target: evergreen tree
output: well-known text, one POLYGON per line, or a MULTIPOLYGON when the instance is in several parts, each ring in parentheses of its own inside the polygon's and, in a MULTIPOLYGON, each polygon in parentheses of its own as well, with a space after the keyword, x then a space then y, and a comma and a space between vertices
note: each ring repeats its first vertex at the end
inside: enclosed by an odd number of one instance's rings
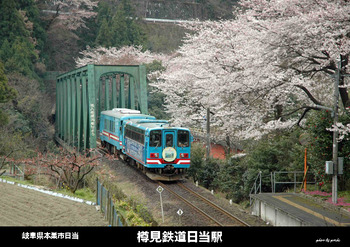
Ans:
POLYGON ((18 36, 29 37, 29 31, 27 30, 26 29, 24 21, 17 9, 18 5, 17 1, 9 0, 4 0, 0 1, 0 10, 1 8, 0 15, 0 47, 6 38, 10 43, 14 42, 14 41, 18 36))
POLYGON ((0 47, 0 60, 5 61, 6 61, 11 58, 12 54, 11 50, 11 46, 7 39, 5 39, 0 47))
POLYGON ((40 15, 40 11, 35 1, 36 0, 18 0, 19 8, 20 10, 25 11, 26 17, 28 18, 28 22, 30 22, 32 26, 32 30, 30 31, 30 35, 35 42, 34 41, 35 49, 39 51, 41 55, 44 51, 44 48, 46 40, 46 33, 43 22, 40 15))
POLYGON ((95 41, 96 44, 99 45, 103 46, 108 47, 112 46, 112 33, 108 23, 107 19, 103 19, 101 22, 101 26, 100 26, 98 34, 95 41))
MULTIPOLYGON (((313 112, 306 122, 308 140, 308 159, 309 173, 315 173, 317 179, 319 188, 326 191, 331 191, 332 183, 332 175, 325 175, 325 161, 331 161, 333 152, 333 132, 330 130, 333 124, 333 120, 330 112, 322 111, 317 112, 313 112)), ((339 176, 339 190, 349 190, 350 186, 350 170, 346 168, 349 167, 350 153, 350 143, 348 137, 344 137, 346 138, 338 141, 338 157, 344 157, 344 171, 343 175, 339 176)), ((339 117, 339 123, 345 125, 350 124, 350 117, 348 114, 340 112, 339 117)))
POLYGON ((1 61, 0 62, 0 103, 5 103, 12 99, 16 96, 16 91, 12 88, 8 86, 8 80, 6 76, 4 71, 4 67, 1 61))
POLYGON ((39 12, 33 0, 22 0, 18 1, 8 0, 2 0, 0 3, 0 51, 0 59, 2 60, 6 73, 13 72, 17 72, 30 77, 37 77, 34 71, 34 65, 38 60, 39 56, 35 46, 40 43, 39 49, 43 49, 43 44, 45 37, 43 30, 38 23, 39 17, 39 12))
POLYGON ((115 47, 119 47, 117 48, 127 45, 131 45, 132 41, 130 39, 129 41, 128 32, 131 30, 128 30, 128 24, 126 20, 127 17, 122 4, 120 4, 112 20, 111 27, 112 34, 113 40, 112 45, 115 47))
MULTIPOLYGON (((16 91, 8 85, 8 80, 6 76, 4 71, 4 67, 1 61, 0 62, 0 103, 5 103, 12 99, 16 97, 16 91)), ((8 119, 7 115, 0 109, 0 126, 4 125, 7 123, 8 119)))
POLYGON ((132 45, 143 45, 145 42, 145 33, 137 22, 137 19, 134 8, 132 6, 129 0, 123 0, 117 7, 116 11, 113 13, 107 3, 103 2, 99 3, 99 10, 97 18, 97 22, 99 25, 99 27, 95 41, 95 45, 99 46, 110 47, 115 47, 119 48, 123 46, 132 45))
POLYGON ((112 8, 106 2, 102 1, 100 1, 98 5, 98 14, 96 18, 97 20, 97 24, 100 26, 103 20, 106 20, 108 24, 110 22, 113 16, 112 12, 112 8))
POLYGON ((33 77, 34 73, 34 64, 37 60, 38 59, 38 55, 36 54, 34 46, 25 39, 21 37, 17 37, 13 44, 12 45, 10 51, 9 49, 9 54, 11 54, 11 57, 6 60, 5 64, 6 72, 18 72, 26 76, 33 77))

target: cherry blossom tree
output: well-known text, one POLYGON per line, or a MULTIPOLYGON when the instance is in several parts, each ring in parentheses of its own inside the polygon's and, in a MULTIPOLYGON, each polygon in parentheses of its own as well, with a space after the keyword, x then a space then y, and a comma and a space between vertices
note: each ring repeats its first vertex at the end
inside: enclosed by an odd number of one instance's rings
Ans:
MULTIPOLYGON (((241 60, 245 68, 259 68, 259 74, 264 77, 271 78, 270 82, 275 81, 276 88, 287 84, 292 86, 292 90, 300 89, 313 103, 321 105, 321 99, 326 95, 313 96, 312 90, 317 88, 323 91, 333 82, 329 76, 335 73, 338 57, 342 55, 342 71, 346 70, 348 64, 349 48, 349 37, 350 29, 348 25, 350 5, 349 1, 342 0, 338 1, 322 0, 294 0, 274 1, 241 0, 241 5, 247 10, 240 13, 237 22, 246 27, 241 32, 244 38, 257 42, 260 52, 250 52, 251 46, 245 47, 247 51, 251 55, 251 59, 241 60)), ((344 107, 349 105, 346 89, 340 89, 344 107)), ((249 71, 248 75, 258 74, 249 71)))
POLYGON ((218 134, 224 135, 235 132, 238 135, 246 135, 246 131, 250 131, 251 135, 255 130, 257 120, 261 114, 249 105, 248 99, 253 99, 254 95, 242 88, 241 83, 242 79, 240 74, 241 68, 235 54, 235 44, 232 38, 235 36, 235 29, 231 27, 232 21, 211 22, 209 21, 204 23, 196 22, 185 26, 196 33, 193 35, 189 35, 185 43, 178 51, 178 56, 170 60, 166 71, 162 74, 158 83, 154 84, 160 91, 167 95, 166 101, 168 112, 173 116, 172 120, 175 125, 196 127, 203 123, 206 113, 208 107, 214 116, 213 120, 212 128, 218 130, 218 134))
POLYGON ((98 14, 92 10, 97 6, 99 0, 36 0, 41 9, 50 14, 50 18, 48 18, 48 22, 47 29, 49 29, 52 24, 56 22, 66 27, 70 30, 75 30, 81 27, 85 28, 85 20, 92 17, 98 14))
MULTIPOLYGON (((207 109, 211 111, 213 121, 212 126, 218 135, 241 139, 259 137, 272 130, 288 128, 296 124, 300 124, 309 110, 320 110, 322 106, 330 106, 332 101, 334 75, 337 68, 337 58, 341 57, 341 72, 345 73, 348 68, 350 26, 346 24, 350 21, 350 2, 345 0, 240 0, 240 6, 235 12, 235 18, 231 20, 195 22, 181 24, 191 31, 177 53, 171 56, 159 56, 135 47, 125 47, 121 49, 109 48, 88 49, 81 53, 82 57, 76 60, 78 66, 97 61, 104 64, 129 63, 142 63, 156 59, 161 60, 167 69, 161 75, 157 74, 158 82, 151 84, 166 95, 167 112, 171 114, 174 125, 198 127, 203 124, 207 109)), ((342 102, 345 107, 350 106, 346 82, 342 78, 340 92, 342 102)))
MULTIPOLYGON (((237 9, 235 19, 225 21, 184 24, 195 33, 188 36, 184 44, 179 50, 179 56, 170 61, 167 69, 158 85, 159 90, 167 94, 168 111, 172 114, 174 122, 193 125, 205 115, 205 109, 209 107, 214 114, 216 128, 242 138, 259 136, 273 129, 290 127, 294 124, 299 124, 307 112, 312 109, 319 110, 321 106, 330 105, 333 93, 333 79, 329 76, 335 73, 338 56, 342 57, 342 72, 346 71, 348 65, 350 28, 347 24, 350 17, 350 2, 343 0, 337 1, 321 0, 241 0, 241 8, 237 9)), ((341 87, 341 95, 344 106, 349 104, 346 87, 341 87)), ((341 86, 345 83, 342 79, 341 86)))
MULTIPOLYGON (((350 19, 350 2, 345 0, 335 1, 324 0, 300 1, 293 0, 277 1, 254 1, 242 0, 241 5, 247 10, 241 12, 236 21, 248 29, 242 29, 243 37, 258 43, 260 51, 251 53, 251 61, 241 58, 241 63, 247 72, 247 78, 251 76, 262 81, 267 78, 270 86, 276 93, 272 99, 278 103, 274 106, 281 106, 280 116, 286 116, 304 110, 299 115, 298 124, 308 111, 314 109, 319 110, 321 106, 331 106, 334 88, 333 86, 334 80, 331 76, 336 74, 338 59, 340 59, 340 72, 345 74, 348 68, 350 27, 346 24, 350 19), (292 91, 293 98, 298 97, 292 101, 284 96, 290 97, 292 91)), ((343 106, 347 108, 350 104, 345 78, 341 78, 339 90, 343 106)), ((254 47, 245 47, 247 52, 254 47)), ((265 94, 265 90, 260 91, 265 94)))
MULTIPOLYGON (((152 63, 154 60, 161 61, 165 66, 172 57, 169 55, 152 53, 146 49, 144 52, 142 46, 124 46, 119 49, 115 47, 111 47, 107 48, 103 47, 92 48, 88 46, 87 49, 81 52, 79 57, 75 59, 76 65, 78 67, 84 66, 88 64, 116 65, 135 65, 152 63)), ((152 73, 147 75, 149 79, 159 76, 160 71, 155 71, 152 73)))
POLYGON ((344 140, 349 140, 348 134, 349 136, 350 132, 350 125, 349 123, 344 125, 344 124, 339 122, 335 124, 330 128, 328 128, 326 129, 333 132, 336 131, 339 133, 338 140, 336 141, 340 142, 344 140))

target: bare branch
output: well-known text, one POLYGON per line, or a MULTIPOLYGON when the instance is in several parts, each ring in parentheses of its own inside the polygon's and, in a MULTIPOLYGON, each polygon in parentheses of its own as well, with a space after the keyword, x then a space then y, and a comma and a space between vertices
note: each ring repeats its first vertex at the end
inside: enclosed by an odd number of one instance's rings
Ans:
POLYGON ((312 102, 313 102, 317 105, 323 105, 320 101, 316 100, 307 88, 301 85, 294 85, 297 87, 303 90, 307 95, 312 102))

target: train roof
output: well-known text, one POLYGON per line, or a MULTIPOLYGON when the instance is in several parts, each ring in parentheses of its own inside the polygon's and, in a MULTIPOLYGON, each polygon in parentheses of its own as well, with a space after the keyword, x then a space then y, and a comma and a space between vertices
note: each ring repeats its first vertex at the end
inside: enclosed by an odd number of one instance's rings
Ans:
POLYGON ((168 121, 164 120, 140 119, 129 119, 131 120, 126 123, 143 129, 149 129, 165 127, 169 127, 169 125, 168 121))
POLYGON ((155 119, 155 117, 150 115, 141 114, 141 112, 137 110, 133 110, 124 108, 115 108, 111 110, 102 111, 101 113, 105 115, 110 116, 121 119, 125 118, 128 119, 134 119, 132 118, 139 119, 155 119))
POLYGON ((145 119, 144 119, 131 119, 126 123, 128 124, 143 129, 157 129, 161 128, 170 129, 179 129, 188 130, 187 128, 177 127, 170 127, 170 123, 166 120, 145 119))
POLYGON ((141 112, 137 110, 133 110, 125 108, 115 108, 111 110, 102 111, 101 114, 117 118, 123 120, 128 120, 127 124, 143 129, 157 129, 161 128, 178 129, 188 130, 187 128, 177 127, 170 127, 169 121, 165 120, 158 120, 153 116, 149 115, 141 114, 141 112))

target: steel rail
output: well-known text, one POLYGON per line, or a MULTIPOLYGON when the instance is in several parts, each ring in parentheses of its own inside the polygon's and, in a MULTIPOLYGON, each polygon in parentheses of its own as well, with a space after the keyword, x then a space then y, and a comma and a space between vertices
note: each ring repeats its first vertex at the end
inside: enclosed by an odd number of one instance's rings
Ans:
POLYGON ((177 182, 177 186, 178 185, 182 188, 186 190, 192 194, 199 198, 211 206, 215 208, 235 221, 237 221, 241 224, 245 226, 249 226, 249 224, 248 224, 242 220, 235 216, 230 213, 221 207, 215 204, 206 198, 190 189, 184 185, 180 182, 177 182))
MULTIPOLYGON (((193 191, 184 185, 180 182, 175 183, 180 187, 199 198, 200 199, 211 206, 218 210, 222 213, 226 215, 235 221, 237 221, 241 224, 245 226, 249 226, 250 225, 230 213, 226 211, 226 210, 215 204, 201 195, 193 191)), ((175 196, 197 211, 197 212, 201 214, 208 219, 212 221, 219 226, 223 226, 225 225, 221 223, 209 215, 189 201, 171 189, 166 185, 159 181, 158 180, 158 184, 175 196)), ((100 147, 100 145, 97 145, 98 149, 101 153, 103 156, 108 153, 104 148, 100 147)))
POLYGON ((206 213, 202 210, 197 207, 186 199, 184 198, 164 184, 158 181, 158 184, 168 191, 181 200, 187 204, 201 214, 218 225, 221 226, 225 226, 222 224, 218 221, 206 213))

